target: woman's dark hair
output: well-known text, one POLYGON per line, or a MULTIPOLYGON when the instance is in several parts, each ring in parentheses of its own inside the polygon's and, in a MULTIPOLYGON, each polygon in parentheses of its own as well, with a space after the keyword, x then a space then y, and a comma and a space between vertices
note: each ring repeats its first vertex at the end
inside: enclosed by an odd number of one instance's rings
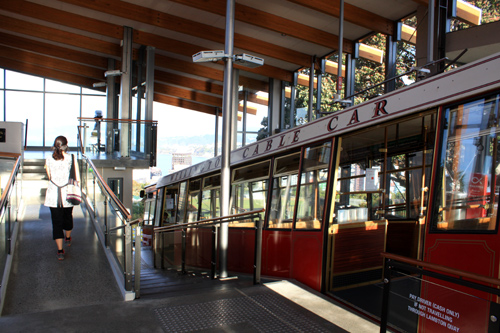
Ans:
POLYGON ((58 136, 55 140, 52 149, 54 150, 53 155, 52 155, 55 160, 62 160, 64 159, 63 154, 63 152, 67 152, 69 151, 67 138, 63 136, 58 136))

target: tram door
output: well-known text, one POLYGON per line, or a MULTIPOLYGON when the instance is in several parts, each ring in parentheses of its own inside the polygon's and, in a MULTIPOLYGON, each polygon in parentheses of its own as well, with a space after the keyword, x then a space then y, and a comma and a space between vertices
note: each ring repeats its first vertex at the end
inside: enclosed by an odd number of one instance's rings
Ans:
MULTIPOLYGON (((432 205, 430 217, 430 227, 426 236, 424 261, 499 279, 500 240, 498 234, 498 212, 500 161, 499 94, 494 95, 443 108, 443 114, 439 153, 437 157, 435 183, 432 187, 432 205)), ((421 298, 441 308, 446 318, 439 318, 445 327, 428 320, 422 320, 420 328, 439 332, 446 331, 449 324, 463 331, 487 331, 490 324, 490 318, 499 318, 497 298, 488 294, 452 284, 444 286, 442 281, 423 282, 421 298)))
MULTIPOLYGON (((383 260, 379 253, 384 251, 419 259, 422 242, 422 226, 425 222, 421 215, 427 204, 427 193, 421 189, 428 186, 432 154, 435 112, 428 113, 401 120, 344 136, 339 141, 336 174, 336 191, 333 204, 334 219, 329 231, 330 241, 330 266, 327 272, 328 289, 335 294, 360 307, 378 307, 380 304, 357 304, 358 300, 366 303, 367 295, 375 290, 369 290, 370 286, 382 280, 383 260), (358 294, 354 288, 364 288, 358 294)), ((375 296, 371 298, 377 303, 380 298, 375 296)))

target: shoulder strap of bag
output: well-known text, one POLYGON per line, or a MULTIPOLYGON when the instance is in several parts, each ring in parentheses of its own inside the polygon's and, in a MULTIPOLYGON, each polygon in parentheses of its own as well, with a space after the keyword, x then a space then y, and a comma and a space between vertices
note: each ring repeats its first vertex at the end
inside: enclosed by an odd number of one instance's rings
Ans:
POLYGON ((74 160, 74 156, 75 155, 71 154, 71 167, 69 177, 69 179, 76 179, 76 174, 74 160))

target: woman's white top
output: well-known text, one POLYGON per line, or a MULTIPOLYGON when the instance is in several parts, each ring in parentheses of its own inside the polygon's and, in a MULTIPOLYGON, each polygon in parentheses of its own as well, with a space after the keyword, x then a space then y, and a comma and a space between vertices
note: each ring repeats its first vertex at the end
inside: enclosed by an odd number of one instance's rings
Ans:
POLYGON ((63 207, 72 207, 75 206, 66 201, 67 186, 65 186, 68 182, 72 161, 72 154, 63 154, 64 158, 63 160, 56 160, 51 156, 46 159, 46 167, 49 171, 51 179, 49 180, 44 205, 48 207, 58 207, 57 203, 58 197, 58 188, 55 184, 59 186, 63 186, 61 189, 61 195, 63 207))

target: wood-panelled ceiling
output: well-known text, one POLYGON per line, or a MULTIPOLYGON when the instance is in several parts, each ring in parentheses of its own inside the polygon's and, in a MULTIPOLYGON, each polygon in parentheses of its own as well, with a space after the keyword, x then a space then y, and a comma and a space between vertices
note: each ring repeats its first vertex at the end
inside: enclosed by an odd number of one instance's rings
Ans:
MULTIPOLYGON (((0 0, 0 67, 92 88, 93 83, 103 81, 109 58, 120 62, 123 26, 133 27, 134 50, 143 45, 156 47, 155 68, 155 101, 213 114, 222 102, 223 63, 192 63, 192 54, 202 50, 224 50, 226 0, 0 0)), ((251 69, 235 66, 240 69, 240 83, 252 92, 248 100, 265 105, 266 101, 254 94, 258 91, 267 91, 269 78, 292 81, 294 72, 303 67, 310 67, 314 56, 321 58, 334 52, 338 48, 339 0, 236 0, 234 45, 236 53, 248 53, 265 59, 264 66, 251 69)), ((346 0, 343 51, 353 52, 355 42, 375 32, 393 35, 396 22, 416 12, 418 5, 425 5, 426 0, 346 0)))

